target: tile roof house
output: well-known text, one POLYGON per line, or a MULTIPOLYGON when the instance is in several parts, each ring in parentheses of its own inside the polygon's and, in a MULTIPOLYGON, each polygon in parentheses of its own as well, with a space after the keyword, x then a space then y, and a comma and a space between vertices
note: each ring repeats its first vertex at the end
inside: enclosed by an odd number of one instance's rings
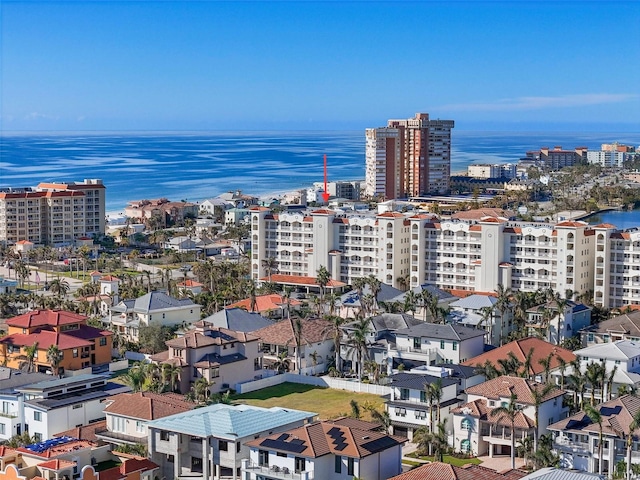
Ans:
POLYGON ((180 413, 186 412, 196 407, 194 403, 185 400, 184 396, 171 393, 160 394, 149 392, 139 392, 135 393, 124 393, 106 399, 104 411, 106 418, 106 423, 103 428, 95 432, 98 438, 108 443, 116 445, 127 444, 147 444, 148 431, 146 426, 147 422, 153 420, 180 413))
POLYGON ((253 332, 254 335, 260 338, 261 349, 263 353, 263 363, 266 369, 278 362, 279 355, 285 353, 290 371, 295 371, 301 374, 312 374, 326 372, 328 363, 332 361, 334 357, 333 351, 334 347, 333 336, 330 322, 323 319, 299 319, 302 327, 299 359, 301 364, 296 366, 296 336, 294 332, 295 319, 281 321, 253 332))
POLYGON ((245 444, 250 440, 299 427, 314 420, 317 414, 278 407, 266 408, 243 405, 214 404, 206 407, 148 422, 149 434, 148 450, 152 460, 160 466, 161 476, 168 478, 180 478, 184 476, 200 476, 201 478, 240 477, 241 460, 249 458, 249 447, 245 444))
POLYGON ((407 440, 369 429, 364 430, 329 421, 324 421, 305 425, 282 433, 277 433, 247 442, 250 452, 250 458, 243 461, 242 470, 248 480, 255 480, 263 478, 289 478, 285 475, 299 475, 299 478, 320 478, 328 480, 357 477, 372 480, 384 480, 401 472, 402 445, 407 440))
POLYGON ((130 341, 137 342, 139 338, 139 326, 147 326, 151 324, 166 326, 173 326, 181 324, 192 324, 200 320, 201 305, 195 303, 188 298, 178 299, 160 291, 152 291, 136 299, 122 301, 110 308, 107 321, 124 337, 130 341))
POLYGON ((395 347, 389 346, 388 355, 387 373, 391 375, 393 367, 402 363, 406 360, 423 362, 422 364, 431 365, 438 363, 448 363, 459 364, 471 358, 480 354, 484 351, 484 339, 486 334, 484 330, 475 329, 453 324, 438 324, 423 322, 417 325, 395 331, 396 343, 395 347))
POLYGON ((566 364, 570 363, 576 359, 576 355, 569 350, 552 344, 543 340, 533 337, 530 337, 510 342, 502 346, 486 352, 461 363, 466 366, 481 367, 488 361, 498 370, 500 366, 498 361, 502 359, 508 359, 510 351, 523 364, 525 363, 528 355, 533 352, 531 358, 529 369, 529 377, 541 380, 544 373, 544 367, 540 364, 540 360, 550 359, 550 371, 552 372, 558 369, 560 365, 559 357, 563 359, 566 364))
POLYGON ((169 350, 151 356, 151 361, 160 365, 167 364, 179 370, 179 388, 182 393, 188 392, 195 382, 200 378, 204 378, 210 382, 215 382, 210 388, 211 393, 219 392, 234 388, 236 384, 260 378, 262 374, 262 355, 259 349, 259 337, 255 335, 212 326, 207 322, 197 322, 194 329, 188 331, 181 336, 165 342, 169 350))
POLYGON ((252 332, 273 324, 276 322, 272 319, 269 319, 255 312, 250 312, 241 308, 225 308, 201 320, 209 323, 213 326, 225 328, 232 330, 244 332, 252 332))
POLYGON ((71 312, 60 310, 36 310, 5 320, 8 327, 8 335, 0 339, 0 363, 6 366, 14 368, 21 368, 29 365, 25 349, 37 343, 38 347, 33 362, 33 369, 42 373, 54 370, 47 358, 47 350, 54 344, 61 352, 62 357, 59 364, 57 373, 61 374, 68 370, 77 370, 95 365, 108 364, 112 357, 112 332, 92 327, 86 324, 88 317, 71 312))
MULTIPOLYGON (((560 467, 593 473, 599 472, 599 451, 598 447, 599 425, 584 412, 582 411, 548 426, 553 435, 554 448, 560 456, 560 467)), ((640 397, 633 395, 625 395, 607 402, 601 403, 595 407, 602 417, 603 445, 603 466, 602 471, 610 477, 614 475, 616 463, 627 458, 626 441, 633 418, 640 409, 640 397)), ((632 465, 640 465, 640 437, 636 429, 633 434, 631 460, 632 465)))
POLYGON ((602 475, 587 473, 585 472, 553 467, 544 467, 521 478, 524 480, 603 480, 606 478, 602 475))
POLYGON ((604 343, 622 340, 640 341, 640 309, 632 312, 616 316, 602 321, 598 324, 585 329, 581 333, 581 337, 583 345, 588 346, 599 343, 604 343))
POLYGON ((388 480, 492 480, 518 480, 524 477, 526 473, 519 470, 508 470, 504 472, 498 472, 489 468, 480 465, 468 464, 461 467, 439 462, 432 462, 413 469, 394 477, 388 480))
POLYGON ((250 298, 245 299, 228 306, 227 308, 239 308, 244 309, 249 312, 255 312, 270 318, 282 318, 286 316, 288 309, 292 310, 298 308, 303 304, 299 301, 291 298, 287 299, 278 294, 257 295, 254 299, 250 298))
POLYGON ((540 435, 545 433, 547 425, 567 416, 568 410, 563 401, 564 391, 557 387, 542 396, 537 419, 534 392, 542 395, 545 385, 522 377, 502 376, 466 389, 468 402, 452 410, 453 420, 452 425, 454 433, 454 450, 466 453, 470 453, 475 456, 484 455, 510 455, 511 441, 511 423, 506 415, 491 415, 492 410, 500 406, 508 406, 512 394, 516 394, 516 402, 521 409, 515 417, 515 433, 516 439, 533 436, 536 429, 540 435))

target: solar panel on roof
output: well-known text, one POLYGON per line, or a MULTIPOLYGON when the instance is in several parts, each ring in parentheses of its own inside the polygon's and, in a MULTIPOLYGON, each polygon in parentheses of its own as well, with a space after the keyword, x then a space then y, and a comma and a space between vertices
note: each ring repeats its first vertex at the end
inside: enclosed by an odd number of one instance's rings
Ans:
POLYGON ((337 451, 341 451, 345 449, 347 445, 346 443, 342 442, 341 442, 334 446, 337 451))
POLYGON ((296 439, 298 438, 291 440, 291 442, 289 443, 296 444, 304 444, 304 441, 300 439, 296 439))
POLYGON ((289 438, 289 434, 285 433, 283 433, 275 440, 280 441, 284 441, 289 438))
POLYGON ((265 439, 261 444, 261 446, 294 453, 300 453, 304 451, 306 447, 302 444, 295 444, 291 442, 286 442, 275 439, 265 439))

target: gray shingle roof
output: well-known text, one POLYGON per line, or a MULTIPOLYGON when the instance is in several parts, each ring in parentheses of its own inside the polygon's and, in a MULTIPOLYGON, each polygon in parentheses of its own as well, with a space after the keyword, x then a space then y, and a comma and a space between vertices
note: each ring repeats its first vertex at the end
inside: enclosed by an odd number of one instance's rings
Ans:
POLYGON ((485 307, 493 307, 497 302, 497 298, 492 296, 484 295, 474 294, 456 301, 450 304, 452 308, 459 308, 466 309, 479 310, 485 307))
MULTIPOLYGON (((412 373, 403 372, 392 375, 390 378, 392 387, 396 387, 407 388, 417 390, 424 390, 424 385, 433 383, 437 381, 439 377, 412 373)), ((445 377, 441 379, 443 388, 444 387, 457 384, 457 381, 451 378, 445 377)))
POLYGON ((249 312, 243 309, 237 308, 230 308, 221 310, 206 318, 203 321, 210 323, 214 326, 225 328, 236 331, 247 332, 252 332, 273 324, 275 321, 266 318, 255 312, 249 312))
MULTIPOLYGON (((384 283, 380 284, 380 291, 377 296, 377 302, 386 302, 394 299, 404 292, 384 283)), ((360 307, 360 300, 356 290, 352 290, 342 295, 339 302, 344 306, 353 307, 360 307)), ((364 295, 371 294, 371 288, 366 284, 362 291, 364 295)))
POLYGON ((56 379, 56 377, 42 373, 26 373, 19 370, 4 367, 0 367, 0 392, 8 393, 19 387, 32 384, 39 382, 56 379))
POLYGON ((423 322, 411 315, 405 314, 397 314, 386 313, 369 318, 371 322, 377 332, 384 331, 395 331, 401 329, 408 328, 419 324, 423 322))
POLYGON ((423 322, 410 328, 403 329, 396 331, 396 335, 404 335, 418 337, 425 337, 446 340, 456 340, 460 341, 485 335, 486 331, 479 329, 475 329, 458 325, 444 324, 436 324, 423 322))
POLYGON ((170 296, 164 292, 156 291, 146 294, 136 299, 133 308, 135 312, 142 313, 148 313, 153 311, 174 308, 187 307, 195 305, 193 301, 187 298, 185 299, 177 299, 170 296))
POLYGON ((458 378, 470 378, 479 375, 475 372, 478 371, 476 367, 465 366, 457 364, 447 364, 441 363, 434 366, 442 367, 453 370, 452 376, 458 378))

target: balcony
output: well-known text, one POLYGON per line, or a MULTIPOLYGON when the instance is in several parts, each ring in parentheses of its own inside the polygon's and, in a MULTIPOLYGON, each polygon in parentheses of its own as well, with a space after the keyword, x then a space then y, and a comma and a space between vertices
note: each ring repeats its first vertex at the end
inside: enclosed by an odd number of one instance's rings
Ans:
POLYGON ((15 418, 19 417, 18 416, 17 412, 12 412, 8 411, 10 412, 0 412, 0 417, 11 418, 11 419, 15 418))
POLYGON ((242 468, 247 472, 255 472, 258 474, 264 475, 270 479, 277 479, 310 480, 314 478, 313 471, 294 472, 285 467, 281 467, 276 465, 266 466, 257 465, 253 463, 250 463, 242 468))

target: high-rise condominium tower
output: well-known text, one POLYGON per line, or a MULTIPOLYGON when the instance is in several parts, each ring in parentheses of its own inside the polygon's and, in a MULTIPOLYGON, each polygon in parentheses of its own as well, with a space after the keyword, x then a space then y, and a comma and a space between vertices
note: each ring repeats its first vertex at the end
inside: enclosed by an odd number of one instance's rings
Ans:
POLYGON ((389 120, 386 127, 366 129, 366 180, 365 193, 370 196, 379 196, 388 199, 447 192, 449 186, 451 151, 451 130, 454 126, 454 120, 430 120, 428 113, 417 113, 414 118, 403 120, 389 120))

